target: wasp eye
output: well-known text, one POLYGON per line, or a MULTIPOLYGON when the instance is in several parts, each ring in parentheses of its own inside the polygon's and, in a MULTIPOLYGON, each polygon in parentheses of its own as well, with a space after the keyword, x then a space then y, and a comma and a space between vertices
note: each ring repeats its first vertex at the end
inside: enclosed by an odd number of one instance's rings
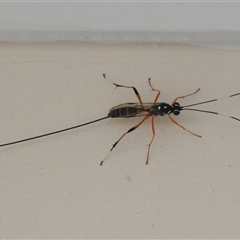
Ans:
POLYGON ((173 114, 175 115, 179 115, 180 113, 180 104, 177 102, 172 105, 173 109, 173 114))
POLYGON ((179 115, 180 113, 181 112, 177 109, 176 108, 173 112, 174 115, 179 115))
POLYGON ((176 103, 173 104, 173 107, 177 107, 175 108, 180 107, 180 105, 177 101, 176 103))

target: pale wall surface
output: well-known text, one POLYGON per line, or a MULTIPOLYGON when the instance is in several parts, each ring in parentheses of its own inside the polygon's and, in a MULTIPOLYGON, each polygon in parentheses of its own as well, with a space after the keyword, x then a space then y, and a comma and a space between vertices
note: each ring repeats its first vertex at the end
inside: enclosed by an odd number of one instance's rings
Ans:
POLYGON ((132 42, 136 41, 145 42, 172 42, 183 43, 224 48, 240 48, 240 2, 235 2, 144 2, 119 2, 114 1, 110 2, 98 2, 94 1, 90 2, 26 2, 22 1, 14 2, 0 2, 0 41, 44 41, 73 40, 99 42, 132 42))
MULTIPOLYGON (((110 119, 66 133, 0 149, 1 238, 239 238, 240 234, 239 139, 240 123, 231 119, 212 115, 187 111, 175 118, 186 128, 202 135, 200 139, 189 134, 171 123, 168 119, 159 117, 156 121, 156 136, 152 146, 149 165, 145 165, 147 145, 151 138, 150 122, 146 122, 139 129, 125 137, 114 150, 101 168, 99 162, 106 156, 112 145, 124 132, 139 122, 141 118, 133 119, 110 119)), ((20 139, 72 126, 105 116, 111 107, 122 102, 134 102, 138 100, 131 89, 115 89, 110 80, 104 80, 101 74, 106 73, 109 79, 117 83, 136 86, 145 102, 152 102, 155 94, 150 91, 147 80, 150 76, 154 87, 161 90, 160 101, 171 102, 177 96, 190 93, 201 87, 201 92, 180 102, 184 105, 224 96, 239 92, 240 87, 239 74, 240 50, 220 50, 182 45, 168 44, 131 44, 109 45, 53 42, 49 43, 15 44, 0 43, 0 101, 1 143, 20 139)), ((239 97, 208 104, 202 108, 220 112, 240 117, 239 104, 239 97)))

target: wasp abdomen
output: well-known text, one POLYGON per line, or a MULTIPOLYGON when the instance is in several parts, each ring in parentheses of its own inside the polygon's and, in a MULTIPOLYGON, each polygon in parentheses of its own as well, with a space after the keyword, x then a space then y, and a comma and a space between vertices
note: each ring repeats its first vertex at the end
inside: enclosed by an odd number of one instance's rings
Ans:
POLYGON ((139 113, 139 109, 138 109, 134 107, 122 107, 120 108, 116 108, 110 109, 108 116, 112 118, 122 118, 120 117, 125 118, 132 117, 136 116, 137 113, 139 113))

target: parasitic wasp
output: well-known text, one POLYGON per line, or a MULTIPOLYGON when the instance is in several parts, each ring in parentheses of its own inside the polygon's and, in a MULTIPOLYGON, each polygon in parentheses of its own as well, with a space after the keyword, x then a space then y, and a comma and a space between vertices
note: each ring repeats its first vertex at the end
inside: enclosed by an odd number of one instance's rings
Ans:
MULTIPOLYGON (((151 83, 151 79, 149 77, 148 82, 150 87, 152 91, 156 92, 155 100, 151 103, 146 103, 142 102, 141 96, 135 87, 131 86, 120 85, 115 83, 112 83, 117 87, 128 88, 132 88, 139 102, 137 103, 126 103, 120 104, 111 108, 107 116, 79 125, 40 135, 23 139, 21 140, 6 143, 0 145, 0 147, 11 145, 28 141, 71 130, 98 122, 108 118, 121 118, 144 117, 141 121, 126 132, 115 142, 110 150, 110 152, 114 149, 119 142, 123 139, 125 135, 135 130, 147 119, 151 118, 152 137, 148 145, 146 164, 148 164, 151 145, 154 139, 155 135, 155 131, 154 120, 156 116, 167 116, 171 121, 173 123, 181 128, 186 131, 197 137, 201 137, 201 136, 187 129, 178 123, 171 115, 179 115, 181 111, 186 110, 212 114, 218 115, 230 118, 237 121, 240 121, 240 119, 233 116, 225 115, 212 111, 190 108, 194 106, 210 103, 216 101, 220 99, 214 99, 192 104, 181 106, 177 100, 196 94, 201 89, 197 89, 195 92, 175 98, 171 104, 163 102, 157 102, 160 95, 160 91, 154 88, 151 83)), ((227 97, 230 98, 235 97, 240 95, 240 93, 236 93, 227 97)), ((99 164, 102 165, 106 158, 99 164)), ((106 78, 105 73, 102 77, 106 78)))

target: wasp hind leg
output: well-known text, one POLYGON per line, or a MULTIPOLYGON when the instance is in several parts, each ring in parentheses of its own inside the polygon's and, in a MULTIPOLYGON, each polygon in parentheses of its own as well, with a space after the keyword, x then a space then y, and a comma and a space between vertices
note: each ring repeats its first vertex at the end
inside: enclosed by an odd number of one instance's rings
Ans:
MULTIPOLYGON (((137 98, 139 101, 142 107, 143 107, 143 105, 141 97, 139 93, 135 87, 131 86, 120 85, 115 83, 113 83, 116 87, 117 89, 117 87, 128 88, 132 88, 134 92, 137 97, 137 98)), ((106 78, 106 74, 104 72, 103 77, 106 78)))
MULTIPOLYGON (((131 132, 135 130, 147 119, 152 115, 146 115, 142 120, 142 121, 133 127, 131 128, 126 132, 115 142, 110 150, 110 151, 106 157, 105 156, 104 160, 101 161, 100 165, 104 164, 103 163, 108 157, 110 153, 116 146, 124 137, 126 135, 131 132)), ((151 146, 151 143, 150 144, 151 146)))

